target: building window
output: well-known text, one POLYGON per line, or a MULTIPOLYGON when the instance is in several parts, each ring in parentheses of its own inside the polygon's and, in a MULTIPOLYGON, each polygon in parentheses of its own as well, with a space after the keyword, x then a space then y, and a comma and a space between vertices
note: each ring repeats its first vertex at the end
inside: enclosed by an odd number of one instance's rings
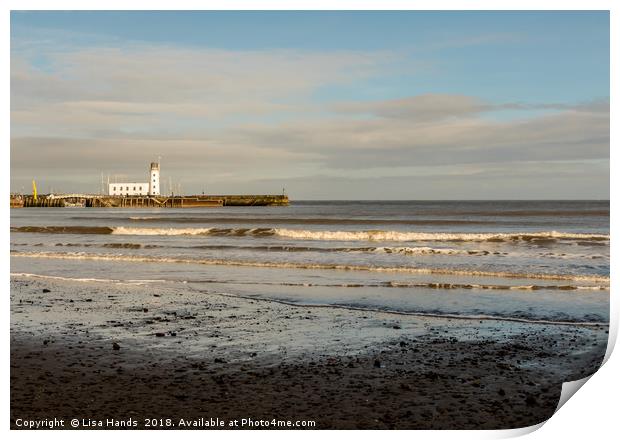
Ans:
POLYGON ((116 191, 116 187, 114 185, 113 190, 114 191, 116 191))

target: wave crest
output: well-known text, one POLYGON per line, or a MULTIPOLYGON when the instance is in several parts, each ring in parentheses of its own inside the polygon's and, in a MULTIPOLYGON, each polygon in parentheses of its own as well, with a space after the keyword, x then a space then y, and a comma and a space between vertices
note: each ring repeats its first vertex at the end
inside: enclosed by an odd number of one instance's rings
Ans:
POLYGON ((220 266, 261 267, 270 268, 295 269, 328 270, 362 271, 422 274, 449 275, 475 277, 489 277, 512 278, 558 280, 570 280, 605 283, 609 283, 609 277, 594 275, 576 275, 566 274, 499 272, 427 267, 403 266, 373 266, 338 264, 257 261, 218 259, 203 259, 180 257, 163 257, 116 254, 92 254, 81 252, 34 252, 16 251, 10 250, 11 256, 37 258, 51 258, 79 260, 122 261, 133 262, 198 264, 220 266))
POLYGON ((389 231, 374 230, 364 231, 316 231, 304 230, 276 229, 275 234, 279 236, 296 239, 340 241, 479 241, 496 242, 513 241, 571 240, 587 240, 600 241, 609 240, 609 235, 599 234, 567 233, 554 231, 525 233, 436 233, 389 231))
POLYGON ((428 241, 479 242, 509 242, 513 241, 536 242, 551 242, 561 240, 575 240, 580 243, 608 241, 611 237, 606 234, 573 233, 553 231, 533 232, 501 233, 486 233, 412 232, 373 230, 357 231, 325 231, 273 228, 148 228, 119 226, 115 227, 99 226, 24 226, 11 228, 12 232, 54 233, 61 234, 102 234, 156 236, 202 235, 219 236, 277 236, 291 239, 325 241, 384 241, 405 242, 428 241))

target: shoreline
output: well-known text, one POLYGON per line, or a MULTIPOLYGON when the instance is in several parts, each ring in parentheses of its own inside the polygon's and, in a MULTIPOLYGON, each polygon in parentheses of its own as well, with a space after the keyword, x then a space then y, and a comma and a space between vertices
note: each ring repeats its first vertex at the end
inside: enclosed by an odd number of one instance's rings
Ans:
POLYGON ((587 376, 598 369, 606 349, 608 329, 492 321, 479 322, 322 307, 309 308, 261 300, 198 292, 160 284, 138 285, 57 281, 11 276, 11 426, 14 430, 16 418, 140 419, 145 418, 197 419, 211 417, 223 420, 252 419, 315 420, 317 429, 391 429, 508 429, 534 425, 548 419, 555 410, 563 382, 587 376))

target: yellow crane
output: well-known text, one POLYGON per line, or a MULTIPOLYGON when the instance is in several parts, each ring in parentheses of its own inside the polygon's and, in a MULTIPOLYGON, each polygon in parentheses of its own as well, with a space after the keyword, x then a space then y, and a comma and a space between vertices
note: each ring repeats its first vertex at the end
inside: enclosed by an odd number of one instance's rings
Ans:
POLYGON ((35 181, 33 178, 32 183, 33 193, 33 197, 34 201, 37 201, 37 190, 35 181))

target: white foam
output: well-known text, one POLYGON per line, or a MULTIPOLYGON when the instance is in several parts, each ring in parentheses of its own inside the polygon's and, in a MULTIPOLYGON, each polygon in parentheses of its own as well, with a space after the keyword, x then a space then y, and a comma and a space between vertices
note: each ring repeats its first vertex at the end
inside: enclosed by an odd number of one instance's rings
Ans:
POLYGON ((279 236, 296 239, 340 241, 461 241, 518 240, 526 237, 562 239, 586 239, 608 240, 610 235, 596 234, 565 233, 554 231, 526 233, 528 232, 512 233, 434 233, 390 231, 373 230, 363 231, 316 231, 283 229, 275 229, 275 234, 279 236))
POLYGON ((146 220, 157 219, 160 217, 146 216, 130 216, 129 219, 132 220, 146 220))
MULTIPOLYGON (((536 239, 599 240, 609 240, 610 236, 605 234, 593 234, 558 232, 554 231, 506 233, 436 233, 370 230, 364 231, 325 231, 301 230, 277 228, 277 229, 262 228, 260 231, 268 230, 278 236, 295 239, 312 240, 347 241, 490 241, 495 240, 502 241, 536 239)), ((118 226, 113 228, 112 234, 121 235, 167 235, 171 236, 180 235, 202 235, 219 234, 228 232, 232 235, 242 232, 251 234, 260 229, 237 229, 223 230, 215 228, 147 228, 118 226)))
POLYGON ((21 277, 32 278, 47 279, 63 281, 90 282, 110 283, 119 284, 126 284, 137 285, 166 282, 164 280, 126 280, 110 279, 88 278, 83 278, 63 277, 59 276, 45 275, 30 273, 13 273, 9 273, 11 277, 21 277))
POLYGON ((167 236, 186 235, 208 235, 212 228, 144 228, 122 227, 114 227, 111 234, 120 235, 146 235, 150 236, 163 235, 167 236))
POLYGON ((464 270, 444 268, 408 267, 394 267, 366 266, 335 264, 280 262, 268 262, 214 259, 196 259, 177 257, 161 257, 118 254, 90 254, 82 252, 35 252, 11 251, 11 257, 49 258, 80 260, 119 261, 159 263, 178 263, 229 266, 301 269, 362 271, 448 275, 463 276, 494 277, 585 281, 609 283, 609 277, 593 275, 580 275, 537 273, 494 272, 488 271, 464 270))
POLYGON ((376 247, 373 252, 386 253, 391 253, 409 255, 481 255, 488 254, 488 252, 480 250, 469 250, 445 248, 417 247, 376 247))

